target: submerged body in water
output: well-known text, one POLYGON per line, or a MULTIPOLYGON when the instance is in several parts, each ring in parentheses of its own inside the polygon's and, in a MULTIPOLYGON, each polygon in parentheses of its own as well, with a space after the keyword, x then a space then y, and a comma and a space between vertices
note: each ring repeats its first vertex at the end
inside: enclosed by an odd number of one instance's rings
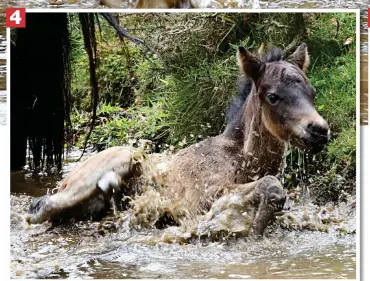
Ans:
MULTIPOLYGON (((47 187, 55 186, 59 176, 36 177, 23 172, 12 174, 11 217, 11 253, 10 266, 11 278, 146 278, 285 278, 354 279, 356 275, 356 235, 352 234, 356 226, 355 212, 350 203, 330 204, 320 207, 313 205, 309 201, 293 202, 289 211, 277 218, 279 225, 274 224, 265 231, 264 238, 256 241, 246 237, 235 238, 231 232, 216 239, 204 237, 185 244, 181 243, 189 228, 175 227, 164 229, 143 226, 156 216, 160 208, 169 206, 158 195, 154 188, 149 188, 138 198, 131 202, 131 209, 116 216, 108 215, 99 222, 88 221, 74 222, 59 225, 50 230, 48 223, 32 225, 25 229, 22 214, 27 211, 34 197, 43 194, 47 187), (327 227, 326 231, 301 230, 310 219, 315 224, 327 227)), ((63 175, 76 168, 74 163, 70 162, 63 167, 63 175)), ((152 155, 164 161, 171 162, 170 155, 152 155)), ((204 228, 204 221, 194 219, 193 224, 204 228)), ((208 227, 215 226, 210 223, 208 227)))

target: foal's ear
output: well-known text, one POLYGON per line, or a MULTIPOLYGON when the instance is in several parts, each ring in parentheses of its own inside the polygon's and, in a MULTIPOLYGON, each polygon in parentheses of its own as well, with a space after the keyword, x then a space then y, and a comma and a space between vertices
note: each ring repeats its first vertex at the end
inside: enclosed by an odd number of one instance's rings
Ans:
POLYGON ((259 58, 248 51, 243 47, 239 47, 237 56, 238 58, 239 65, 243 73, 247 76, 251 78, 255 81, 257 81, 263 74, 265 70, 265 63, 260 60, 259 58))
POLYGON ((299 67, 305 72, 306 72, 310 62, 309 53, 308 55, 307 45, 304 43, 302 43, 296 50, 294 53, 287 58, 287 61, 291 62, 295 64, 299 67))

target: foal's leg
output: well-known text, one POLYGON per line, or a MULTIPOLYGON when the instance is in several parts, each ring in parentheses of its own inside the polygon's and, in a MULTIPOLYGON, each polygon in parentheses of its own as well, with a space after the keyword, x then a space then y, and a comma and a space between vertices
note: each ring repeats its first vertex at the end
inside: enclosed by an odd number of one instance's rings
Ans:
POLYGON ((64 180, 57 193, 50 196, 44 196, 35 200, 32 204, 26 217, 26 221, 30 223, 41 223, 45 221, 56 221, 66 218, 72 218, 81 219, 93 217, 99 217, 103 213, 109 209, 109 202, 112 197, 118 202, 123 192, 130 191, 130 186, 123 191, 121 188, 125 182, 141 175, 142 171, 141 166, 141 162, 144 158, 143 154, 123 147, 113 147, 91 157, 73 170, 64 180))
POLYGON ((278 179, 272 176, 266 176, 252 183, 233 185, 223 189, 223 193, 225 194, 215 201, 206 216, 207 220, 211 220, 216 217, 220 217, 223 215, 232 213, 236 214, 248 214, 252 222, 251 227, 253 234, 258 236, 262 235, 268 224, 273 217, 274 212, 281 211, 286 200, 285 193, 278 179))
POLYGON ((27 214, 25 218, 28 223, 34 224, 41 223, 48 220, 52 221, 63 216, 81 218, 90 214, 94 215, 99 213, 105 209, 105 201, 111 197, 114 190, 119 190, 121 183, 121 175, 113 171, 109 171, 102 175, 102 176, 95 187, 83 187, 66 189, 61 192, 51 195, 46 195, 36 199, 32 203, 29 209, 29 214, 27 214))
POLYGON ((264 231, 273 217, 274 212, 277 212, 282 210, 286 201, 286 195, 280 182, 276 177, 271 176, 267 176, 256 182, 254 193, 254 200, 258 205, 258 209, 252 225, 253 233, 256 235, 262 235, 264 231))

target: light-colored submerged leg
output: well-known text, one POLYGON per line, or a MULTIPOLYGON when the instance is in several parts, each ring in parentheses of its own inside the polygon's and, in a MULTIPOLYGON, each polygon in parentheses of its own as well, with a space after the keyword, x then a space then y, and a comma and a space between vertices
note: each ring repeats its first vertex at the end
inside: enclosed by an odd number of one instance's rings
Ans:
POLYGON ((206 214, 204 222, 200 224, 199 234, 204 234, 208 232, 215 232, 225 230, 232 232, 247 234, 253 234, 258 236, 262 235, 268 224, 273 217, 274 212, 282 210, 285 200, 285 193, 278 179, 272 176, 267 176, 251 183, 230 186, 223 191, 227 192, 213 203, 210 211, 206 214))
POLYGON ((81 204, 86 204, 89 200, 100 193, 102 193, 110 198, 114 190, 119 190, 122 182, 121 177, 122 173, 115 171, 107 171, 98 182, 95 188, 91 189, 87 188, 81 188, 77 190, 72 189, 68 189, 50 196, 44 196, 36 199, 31 205, 30 210, 30 214, 27 214, 25 219, 28 223, 35 224, 43 222, 57 217, 66 210, 71 209, 81 204))
POLYGON ((129 189, 121 190, 123 181, 129 181, 133 178, 138 177, 142 173, 141 164, 146 156, 142 151, 124 147, 111 147, 87 159, 76 168, 70 172, 60 185, 56 194, 49 196, 45 196, 35 200, 31 206, 26 220, 31 223, 40 223, 47 220, 54 221, 62 221, 70 218, 83 219, 90 218, 97 219, 103 215, 109 208, 109 201, 113 194, 116 198, 129 189))

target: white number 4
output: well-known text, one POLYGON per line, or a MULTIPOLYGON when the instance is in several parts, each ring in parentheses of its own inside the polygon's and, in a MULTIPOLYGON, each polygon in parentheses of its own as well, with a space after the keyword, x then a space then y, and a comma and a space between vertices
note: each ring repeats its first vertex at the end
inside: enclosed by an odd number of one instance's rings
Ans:
POLYGON ((21 11, 17 10, 10 16, 10 20, 14 22, 18 25, 19 25, 22 20, 22 18, 20 16, 20 12, 21 11))

